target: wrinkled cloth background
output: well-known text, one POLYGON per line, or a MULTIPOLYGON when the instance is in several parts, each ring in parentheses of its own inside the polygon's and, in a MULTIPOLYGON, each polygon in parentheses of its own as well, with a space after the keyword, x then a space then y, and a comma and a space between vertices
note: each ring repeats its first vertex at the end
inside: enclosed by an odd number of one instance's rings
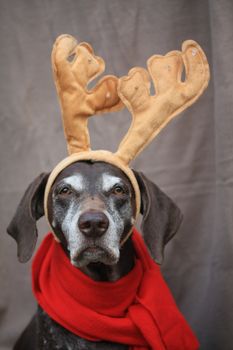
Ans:
MULTIPOLYGON (((58 35, 66 32, 92 44, 97 53, 106 60, 106 73, 122 76, 133 66, 146 66, 146 60, 153 54, 164 54, 171 50, 180 49, 183 40, 194 39, 200 43, 208 57, 211 68, 211 81, 208 89, 198 102, 170 123, 134 163, 134 168, 142 171, 176 201, 184 215, 183 224, 177 235, 167 246, 163 273, 181 310, 197 335, 204 350, 233 350, 233 234, 232 230, 233 224, 233 2, 225 0, 172 0, 127 0, 121 1, 95 0, 24 0, 18 1, 0 0, 0 41, 1 45, 0 64, 0 147, 1 156, 0 177, 1 184, 0 209, 1 224, 0 247, 0 350, 11 349, 16 339, 30 319, 36 307, 31 291, 30 280, 30 262, 24 265, 17 262, 16 245, 12 238, 6 234, 6 228, 27 186, 39 173, 51 170, 66 154, 61 118, 50 66, 50 55, 53 42, 58 35)), ((90 129, 93 148, 106 148, 114 151, 130 124, 130 113, 126 110, 121 112, 90 119, 90 129)), ((49 229, 43 218, 39 224, 39 241, 49 229)))

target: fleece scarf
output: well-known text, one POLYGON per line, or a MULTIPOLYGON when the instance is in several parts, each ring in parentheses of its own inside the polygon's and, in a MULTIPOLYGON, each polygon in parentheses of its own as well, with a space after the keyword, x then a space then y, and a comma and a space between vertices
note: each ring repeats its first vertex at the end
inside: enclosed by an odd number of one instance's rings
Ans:
POLYGON ((34 259, 32 268, 33 280, 33 292, 39 304, 50 317, 65 328, 77 335, 91 341, 109 341, 129 345, 130 350, 165 350, 194 350, 199 348, 199 344, 187 323, 178 309, 168 288, 163 279, 158 265, 154 263, 148 252, 143 240, 138 232, 134 230, 132 238, 136 255, 134 268, 125 276, 115 282, 96 282, 84 274, 77 268, 72 266, 61 245, 56 241, 51 233, 45 237, 34 259))

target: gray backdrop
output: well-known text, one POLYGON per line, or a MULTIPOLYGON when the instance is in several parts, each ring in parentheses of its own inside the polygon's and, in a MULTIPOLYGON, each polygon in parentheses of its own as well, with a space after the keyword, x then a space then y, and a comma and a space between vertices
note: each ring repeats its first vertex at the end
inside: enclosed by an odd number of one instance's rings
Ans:
MULTIPOLYGON (((196 333, 201 343, 201 350, 233 350, 233 259, 232 255, 233 199, 233 95, 233 2, 225 0, 163 0, 121 1, 63 0, 24 0, 18 1, 0 0, 0 37, 1 43, 0 66, 0 136, 1 165, 0 170, 1 190, 0 201, 1 228, 0 247, 0 350, 11 349, 14 341, 29 320, 36 307, 30 290, 30 263, 23 265, 17 262, 15 242, 6 234, 5 230, 28 183, 41 172, 51 170, 66 154, 59 108, 50 67, 50 51, 55 38, 62 33, 68 33, 92 44, 95 49, 107 62, 107 72, 121 76, 127 73, 132 66, 144 66, 148 57, 155 53, 165 54, 169 50, 180 49, 183 39, 193 39, 199 42, 207 54, 211 67, 211 81, 208 89, 198 102, 169 124, 134 163, 136 169, 141 170, 177 202, 184 214, 184 222, 178 234, 167 247, 165 263, 163 267, 164 275, 180 308, 196 333)), ((130 123, 130 117, 127 110, 119 113, 92 119, 90 124, 93 148, 115 149, 130 123)), ((42 219, 40 223, 40 240, 49 228, 42 219)))

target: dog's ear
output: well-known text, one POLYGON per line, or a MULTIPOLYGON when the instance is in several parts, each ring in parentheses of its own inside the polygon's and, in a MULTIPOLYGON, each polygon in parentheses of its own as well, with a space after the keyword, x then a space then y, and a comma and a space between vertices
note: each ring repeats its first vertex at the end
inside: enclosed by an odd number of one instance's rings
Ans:
POLYGON ((153 258, 158 264, 162 264, 163 260, 164 248, 167 243, 176 233, 182 221, 182 215, 179 208, 176 205, 171 199, 142 173, 134 171, 134 173, 138 182, 141 194, 141 209, 140 211, 143 216, 141 225, 143 237, 146 244, 153 258))
POLYGON ((37 233, 36 221, 44 215, 43 203, 45 187, 48 179, 49 173, 42 173, 29 185, 24 195, 19 204, 15 214, 7 229, 8 234, 12 236, 16 240, 17 244, 17 250, 18 258, 20 262, 26 262, 30 259, 35 248, 36 243, 38 234, 37 233))

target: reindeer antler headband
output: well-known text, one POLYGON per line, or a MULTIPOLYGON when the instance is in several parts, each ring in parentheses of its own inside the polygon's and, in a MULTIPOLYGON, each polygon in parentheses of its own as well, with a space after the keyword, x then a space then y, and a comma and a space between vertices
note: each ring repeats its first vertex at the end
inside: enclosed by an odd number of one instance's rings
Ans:
POLYGON ((148 70, 139 67, 131 69, 128 75, 119 79, 111 75, 103 77, 92 90, 87 90, 88 83, 104 71, 104 61, 95 55, 91 46, 86 43, 77 44, 76 40, 71 35, 61 35, 55 42, 52 53, 52 63, 56 87, 60 100, 63 117, 64 130, 67 142, 69 155, 54 168, 50 175, 45 192, 45 212, 47 216, 47 204, 49 191, 58 174, 69 165, 80 160, 90 160, 107 162, 120 168, 129 178, 134 188, 136 200, 136 216, 140 211, 140 191, 133 171, 129 168, 129 164, 153 139, 169 121, 195 102, 207 87, 209 79, 209 67, 205 54, 201 48, 195 41, 189 40, 185 41, 182 46, 182 51, 171 51, 164 56, 154 55, 147 62, 148 70), (89 117, 94 115, 118 110, 122 108, 124 104, 132 114, 133 121, 126 135, 120 144, 116 154, 104 150, 92 151, 90 147, 89 133, 87 127, 89 117), (150 75, 156 91, 155 96, 150 96, 150 75), (184 64, 186 76, 185 82, 180 81, 184 64))

